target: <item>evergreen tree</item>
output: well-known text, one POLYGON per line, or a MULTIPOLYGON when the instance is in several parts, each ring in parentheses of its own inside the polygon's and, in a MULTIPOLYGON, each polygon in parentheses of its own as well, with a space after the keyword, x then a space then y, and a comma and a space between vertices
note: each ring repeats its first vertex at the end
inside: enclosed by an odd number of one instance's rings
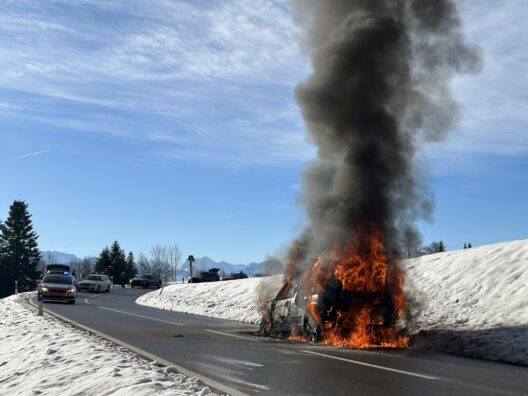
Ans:
POLYGON ((110 275, 112 263, 110 255, 110 251, 108 247, 105 247, 101 252, 99 256, 97 257, 95 267, 95 272, 97 273, 101 273, 110 275))
POLYGON ((39 277, 38 265, 41 257, 37 243, 38 235, 33 229, 31 215, 28 210, 28 205, 23 201, 19 201, 15 200, 11 205, 8 217, 4 224, 0 224, 0 275, 0 298, 8 296, 14 293, 15 287, 15 281, 18 281, 18 291, 27 291, 34 290, 36 286, 36 282, 39 277))
POLYGON ((110 274, 113 278, 114 283, 117 283, 121 281, 121 276, 122 272, 126 272, 127 266, 127 259, 124 250, 122 250, 118 242, 119 241, 114 241, 110 249, 110 255, 111 265, 110 274))
POLYGON ((438 245, 438 252, 445 252, 445 245, 441 239, 438 245))
POLYGON ((469 248, 472 248, 472 244, 470 243, 469 242, 467 247, 469 248))
POLYGON ((135 258, 132 252, 129 252, 128 256, 127 257, 127 269, 126 271, 129 279, 132 279, 137 276, 137 267, 135 262, 135 258))
POLYGON ((465 242, 463 248, 464 249, 468 248, 467 247, 467 245, 465 242))

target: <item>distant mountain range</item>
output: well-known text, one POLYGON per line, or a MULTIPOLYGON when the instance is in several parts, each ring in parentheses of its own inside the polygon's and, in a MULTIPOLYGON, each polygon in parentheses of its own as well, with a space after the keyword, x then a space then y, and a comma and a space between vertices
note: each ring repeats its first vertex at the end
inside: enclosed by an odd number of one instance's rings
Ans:
MULTIPOLYGON (((194 265, 194 271, 204 271, 213 268, 218 268, 223 271, 224 274, 235 273, 242 271, 250 277, 260 274, 265 275, 274 275, 283 273, 284 267, 280 261, 276 259, 271 259, 261 262, 252 262, 248 264, 233 264, 223 261, 217 262, 207 256, 200 258, 196 258, 194 265)), ((188 264, 187 261, 184 265, 184 270, 188 270, 188 264)))
POLYGON ((52 262, 55 264, 67 264, 76 261, 80 261, 82 260, 75 255, 58 251, 41 251, 41 255, 42 259, 46 262, 52 262))
MULTIPOLYGON (((233 264, 223 261, 217 262, 206 256, 200 258, 196 258, 194 265, 194 272, 201 271, 205 271, 211 268, 219 268, 226 275, 232 273, 238 273, 241 271, 252 277, 258 274, 267 275, 271 275, 282 274, 284 270, 282 263, 276 259, 271 259, 261 262, 252 262, 248 264, 233 264)), ((81 259, 75 255, 58 251, 41 251, 42 257, 46 262, 51 260, 55 263, 60 264, 66 264, 75 261, 81 261, 81 259)), ((179 276, 183 276, 187 277, 189 269, 188 262, 185 262, 179 276)))

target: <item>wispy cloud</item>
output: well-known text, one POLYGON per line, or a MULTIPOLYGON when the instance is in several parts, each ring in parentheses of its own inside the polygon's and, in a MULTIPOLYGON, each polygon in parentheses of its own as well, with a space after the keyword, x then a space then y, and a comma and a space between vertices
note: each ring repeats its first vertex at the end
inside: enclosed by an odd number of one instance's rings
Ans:
POLYGON ((284 0, 232 0, 225 2, 201 2, 156 0, 147 5, 141 1, 107 1, 89 0, 74 2, 57 0, 51 4, 36 1, 14 2, 0 6, 0 65, 3 71, 0 77, 0 90, 13 106, 2 110, 2 114, 55 125, 64 129, 90 130, 127 139, 143 140, 150 145, 159 145, 159 151, 179 152, 186 155, 171 155, 179 160, 202 158, 210 162, 232 158, 238 163, 271 163, 296 161, 300 157, 304 159, 308 150, 298 150, 298 135, 303 129, 293 102, 292 88, 308 70, 307 61, 300 56, 296 44, 296 31, 284 0), (204 141, 230 141, 227 154, 222 144, 204 148, 204 141), (256 147, 262 147, 255 162, 255 154, 245 155, 256 147), (284 136, 279 139, 266 133, 271 130, 284 136), (294 130, 295 139, 285 137, 294 130), (278 147, 270 147, 272 141, 277 141, 278 147), (290 155, 295 150, 303 154, 290 155), (153 130, 164 131, 156 135, 153 130))
POLYGON ((17 156, 10 158, 13 160, 25 158, 34 156, 41 155, 52 152, 51 148, 46 150, 44 150, 30 153, 17 156))
MULTIPOLYGON (((104 134, 128 141, 141 142, 152 152, 175 161, 198 161, 219 164, 286 164, 303 162, 313 157, 316 151, 304 140, 304 126, 293 96, 293 87, 309 73, 308 61, 298 52, 297 33, 285 0, 236 0, 209 2, 155 0, 151 2, 115 0, 111 2, 98 0, 40 2, 29 0, 23 2, 9 1, 0 5, 0 113, 4 116, 22 118, 68 130, 104 134)), ((528 39, 528 8, 519 0, 498 3, 487 0, 480 2, 462 2, 465 31, 470 41, 480 45, 485 55, 485 68, 480 75, 457 78, 452 86, 463 109, 462 123, 446 142, 433 148, 437 157, 475 157, 485 152, 506 155, 528 154, 528 88, 524 82, 528 80, 528 57, 523 45, 528 39)))

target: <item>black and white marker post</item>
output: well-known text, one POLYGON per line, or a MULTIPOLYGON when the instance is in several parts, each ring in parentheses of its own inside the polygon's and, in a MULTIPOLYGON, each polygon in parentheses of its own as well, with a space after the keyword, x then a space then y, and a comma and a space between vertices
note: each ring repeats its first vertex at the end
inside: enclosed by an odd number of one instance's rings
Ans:
POLYGON ((38 311, 37 315, 39 316, 43 316, 43 298, 42 291, 39 287, 37 294, 37 299, 38 311))

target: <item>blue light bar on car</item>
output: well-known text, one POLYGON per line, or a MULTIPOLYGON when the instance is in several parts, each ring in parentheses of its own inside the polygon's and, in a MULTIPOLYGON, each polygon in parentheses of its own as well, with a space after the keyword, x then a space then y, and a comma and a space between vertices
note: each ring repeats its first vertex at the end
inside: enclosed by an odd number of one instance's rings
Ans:
POLYGON ((66 271, 64 271, 64 275, 68 275, 68 272, 66 271))

